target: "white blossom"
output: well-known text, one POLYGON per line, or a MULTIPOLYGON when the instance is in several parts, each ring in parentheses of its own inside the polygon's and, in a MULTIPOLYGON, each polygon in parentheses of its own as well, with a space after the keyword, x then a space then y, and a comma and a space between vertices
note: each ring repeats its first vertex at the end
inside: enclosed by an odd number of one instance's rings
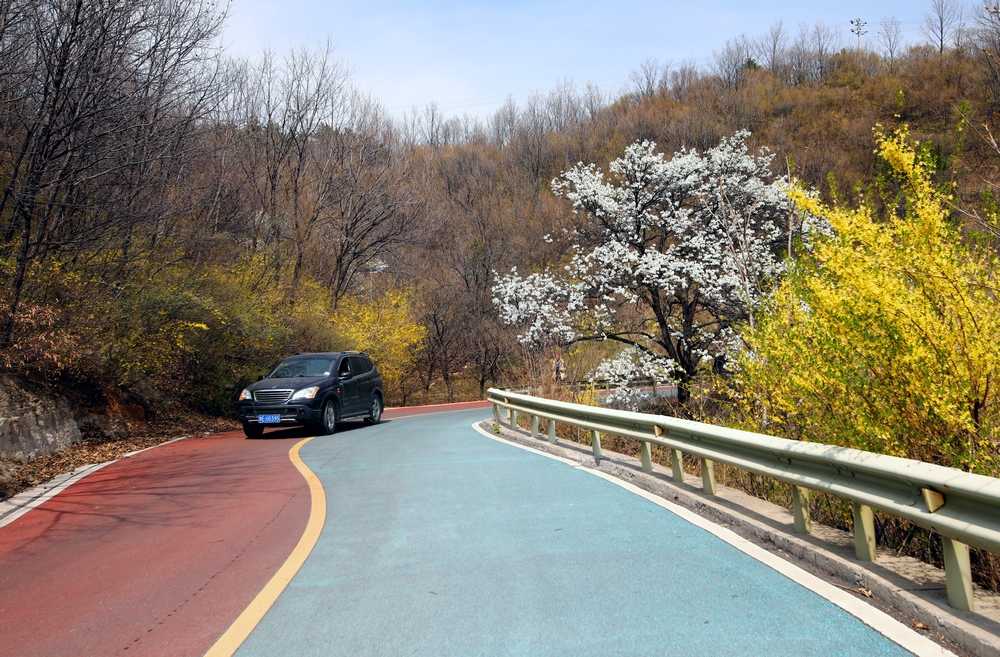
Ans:
POLYGON ((749 133, 742 130, 704 153, 685 149, 668 159, 648 140, 627 146, 623 156, 609 164, 607 175, 593 164, 579 164, 551 182, 553 191, 571 202, 578 219, 576 227, 564 234, 571 244, 569 260, 563 267, 521 277, 516 271, 498 278, 493 297, 505 321, 521 327, 520 339, 533 342, 552 341, 565 343, 587 339, 614 339, 643 347, 627 349, 597 370, 628 383, 649 365, 639 354, 647 354, 682 384, 692 378, 699 368, 716 365, 741 347, 733 324, 752 320, 752 314, 786 266, 788 231, 823 230, 813 217, 796 217, 785 193, 789 181, 769 171, 773 155, 765 150, 751 155, 746 143, 749 133))

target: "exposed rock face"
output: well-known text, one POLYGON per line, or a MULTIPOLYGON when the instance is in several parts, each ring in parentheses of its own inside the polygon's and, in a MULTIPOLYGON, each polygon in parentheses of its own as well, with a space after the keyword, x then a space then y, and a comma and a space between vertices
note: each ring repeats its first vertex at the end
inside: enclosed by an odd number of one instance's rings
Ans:
POLYGON ((76 420, 73 407, 67 399, 41 386, 29 383, 8 375, 0 375, 0 454, 24 459, 66 448, 81 439, 81 433, 76 420))

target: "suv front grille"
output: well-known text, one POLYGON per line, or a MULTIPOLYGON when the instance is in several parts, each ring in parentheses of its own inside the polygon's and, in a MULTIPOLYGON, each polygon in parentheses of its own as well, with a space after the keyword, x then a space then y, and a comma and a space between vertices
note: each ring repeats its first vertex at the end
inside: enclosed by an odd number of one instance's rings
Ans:
POLYGON ((272 389, 270 390, 262 390, 254 392, 254 400, 259 403, 276 404, 286 403, 292 394, 292 390, 284 389, 272 389))

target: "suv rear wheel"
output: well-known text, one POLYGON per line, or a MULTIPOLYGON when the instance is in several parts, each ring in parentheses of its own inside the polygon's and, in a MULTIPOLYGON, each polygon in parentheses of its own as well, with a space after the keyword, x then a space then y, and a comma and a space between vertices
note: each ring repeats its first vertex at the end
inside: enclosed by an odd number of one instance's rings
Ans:
POLYGON ((372 425, 379 423, 382 413, 382 402, 380 397, 376 394, 372 396, 372 401, 368 416, 364 418, 365 423, 372 425))

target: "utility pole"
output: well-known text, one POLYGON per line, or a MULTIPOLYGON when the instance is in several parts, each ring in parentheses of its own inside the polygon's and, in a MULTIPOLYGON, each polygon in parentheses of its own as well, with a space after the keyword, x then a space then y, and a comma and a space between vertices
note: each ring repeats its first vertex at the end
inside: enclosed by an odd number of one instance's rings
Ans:
POLYGON ((857 35, 858 39, 858 50, 861 51, 861 37, 863 34, 867 34, 867 31, 862 28, 868 23, 859 18, 856 19, 851 19, 850 22, 852 25, 851 32, 857 35))

